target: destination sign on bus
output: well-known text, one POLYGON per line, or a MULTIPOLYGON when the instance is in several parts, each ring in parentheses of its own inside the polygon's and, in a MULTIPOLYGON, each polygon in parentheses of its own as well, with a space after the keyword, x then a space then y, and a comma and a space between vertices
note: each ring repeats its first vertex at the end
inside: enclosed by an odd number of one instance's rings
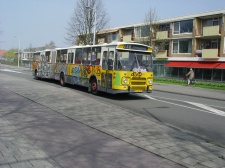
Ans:
POLYGON ((146 46, 135 45, 129 44, 125 44, 124 47, 124 49, 131 49, 138 50, 147 51, 148 49, 148 47, 146 46))

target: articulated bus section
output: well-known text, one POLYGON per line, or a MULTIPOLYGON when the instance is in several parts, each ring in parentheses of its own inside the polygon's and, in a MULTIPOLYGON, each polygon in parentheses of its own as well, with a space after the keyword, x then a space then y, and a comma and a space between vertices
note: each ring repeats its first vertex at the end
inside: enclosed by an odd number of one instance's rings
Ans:
POLYGON ((66 84, 79 85, 87 87, 89 91, 96 95, 100 91, 114 94, 125 93, 136 93, 151 92, 153 83, 152 60, 152 49, 148 46, 135 43, 123 43, 119 42, 117 43, 88 46, 74 46, 66 48, 58 48, 51 50, 47 50, 36 52, 34 53, 33 68, 33 73, 36 79, 46 78, 51 79, 58 80, 63 87, 66 84))

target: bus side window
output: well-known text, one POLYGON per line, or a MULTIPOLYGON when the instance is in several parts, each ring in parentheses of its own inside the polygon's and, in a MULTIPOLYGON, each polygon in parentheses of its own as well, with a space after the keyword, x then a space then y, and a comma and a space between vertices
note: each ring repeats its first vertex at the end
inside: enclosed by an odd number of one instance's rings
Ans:
POLYGON ((75 57, 75 64, 81 64, 82 56, 82 49, 78 48, 77 50, 76 48, 75 57))
POLYGON ((61 54, 60 59, 60 63, 65 63, 66 59, 65 61, 65 55, 63 54, 61 54))
POLYGON ((91 52, 91 48, 87 48, 87 59, 86 64, 90 64, 91 62, 92 53, 91 52))
POLYGON ((84 48, 83 51, 82 64, 87 64, 85 65, 90 64, 91 60, 91 48, 84 48))
POLYGON ((50 55, 46 55, 46 62, 49 62, 50 61, 49 56, 50 55))
POLYGON ((46 60, 46 62, 50 63, 51 61, 51 59, 50 54, 51 56, 51 51, 47 51, 45 54, 46 60))
POLYGON ((82 60, 82 64, 86 64, 87 58, 87 52, 85 48, 83 51, 82 60))
POLYGON ((112 70, 113 68, 113 60, 112 59, 108 59, 108 70, 112 70))
POLYGON ((68 53, 68 63, 71 64, 73 63, 73 59, 74 53, 68 53))
POLYGON ((60 51, 57 51, 57 53, 56 62, 59 63, 60 61, 60 51))
POLYGON ((96 65, 97 57, 95 52, 92 52, 91 57, 91 63, 92 65, 96 65))
POLYGON ((93 65, 99 65, 100 64, 101 52, 101 47, 94 47, 96 48, 92 48, 91 63, 93 65))
POLYGON ((114 55, 114 51, 110 51, 109 53, 108 66, 108 70, 112 70, 113 68, 113 63, 114 55))
POLYGON ((107 69, 107 61, 106 63, 107 57, 107 51, 104 51, 103 54, 102 65, 102 69, 107 69))

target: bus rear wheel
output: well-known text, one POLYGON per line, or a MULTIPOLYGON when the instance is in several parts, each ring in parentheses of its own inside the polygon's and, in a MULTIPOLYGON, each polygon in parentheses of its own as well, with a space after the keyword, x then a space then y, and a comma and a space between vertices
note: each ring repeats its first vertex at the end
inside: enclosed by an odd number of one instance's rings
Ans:
POLYGON ((91 93, 95 95, 99 94, 98 93, 98 87, 96 79, 93 79, 91 82, 91 93))

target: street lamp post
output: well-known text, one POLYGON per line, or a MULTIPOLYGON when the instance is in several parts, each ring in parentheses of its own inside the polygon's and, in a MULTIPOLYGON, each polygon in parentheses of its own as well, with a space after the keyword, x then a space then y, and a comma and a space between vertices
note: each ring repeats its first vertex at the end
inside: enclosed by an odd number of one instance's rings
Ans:
POLYGON ((96 18, 97 20, 96 16, 97 18, 96 13, 96 9, 94 8, 89 7, 91 6, 86 6, 86 8, 92 9, 94 12, 94 23, 93 36, 93 45, 95 45, 96 31, 96 18))
POLYGON ((96 8, 94 11, 95 15, 95 16, 94 20, 95 18, 94 23, 94 30, 92 31, 94 31, 93 44, 94 45, 95 45, 96 31, 96 8))
MULTIPOLYGON (((20 57, 20 36, 18 36, 18 67, 19 69, 19 63, 20 59, 19 61, 20 57)), ((17 37, 17 36, 13 36, 16 37, 17 37)))

